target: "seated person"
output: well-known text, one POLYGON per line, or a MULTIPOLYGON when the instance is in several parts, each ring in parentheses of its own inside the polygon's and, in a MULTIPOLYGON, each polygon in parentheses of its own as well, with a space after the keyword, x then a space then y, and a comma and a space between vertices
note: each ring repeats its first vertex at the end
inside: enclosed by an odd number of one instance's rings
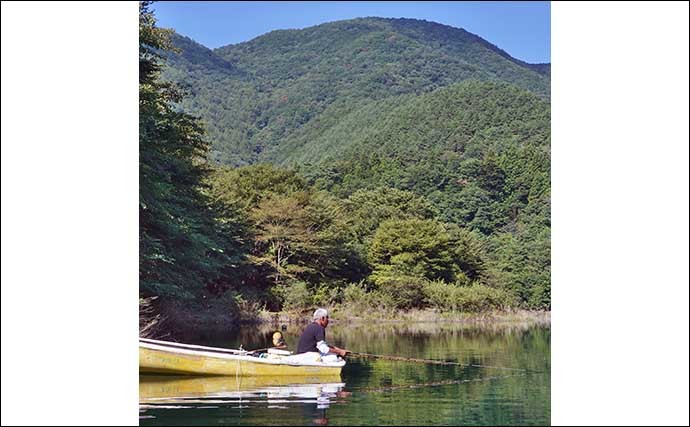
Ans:
POLYGON ((287 345, 285 341, 281 332, 277 331, 273 334, 272 338, 273 348, 280 349, 287 349, 287 345))
POLYGON ((323 361, 333 361, 337 360, 337 356, 343 357, 350 351, 327 344, 325 340, 325 329, 329 322, 328 312, 324 309, 320 308, 313 313, 313 321, 304 331, 300 337, 297 350, 297 354, 312 352, 320 353, 323 361))

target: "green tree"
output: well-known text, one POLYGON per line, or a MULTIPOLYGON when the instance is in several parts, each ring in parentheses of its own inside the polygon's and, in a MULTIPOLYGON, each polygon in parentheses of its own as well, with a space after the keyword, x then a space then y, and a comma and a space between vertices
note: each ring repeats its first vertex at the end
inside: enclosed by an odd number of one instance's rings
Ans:
POLYGON ((202 192, 203 180, 209 170, 206 160, 209 144, 204 137, 204 130, 198 119, 180 111, 176 105, 183 97, 175 86, 160 80, 161 61, 160 50, 170 49, 169 31, 155 27, 155 19, 149 8, 149 2, 141 2, 139 12, 140 45, 139 50, 139 109, 140 191, 139 195, 140 291, 145 296, 157 295, 190 298, 200 295, 206 287, 225 286, 229 276, 227 269, 237 263, 240 255, 233 239, 235 233, 218 233, 233 227, 215 222, 213 206, 202 192))
POLYGON ((481 235, 466 228, 462 228, 454 224, 446 224, 450 237, 450 243, 453 256, 458 268, 469 281, 476 281, 489 282, 488 272, 486 264, 487 254, 486 246, 481 235))
POLYGON ((310 225, 310 221, 304 200, 294 196, 282 196, 276 195, 261 200, 255 209, 251 210, 250 217, 255 229, 255 240, 258 245, 257 251, 259 255, 253 258, 254 262, 258 264, 267 263, 274 272, 269 276, 277 286, 289 278, 295 278, 301 273, 308 271, 309 267, 292 260, 301 252, 314 252, 318 250, 318 237, 310 225))
POLYGON ((431 280, 442 279, 448 281, 454 280, 457 269, 451 245, 450 235, 443 224, 434 220, 410 219, 394 219, 383 222, 377 230, 369 250, 369 260, 374 270, 373 276, 375 281, 381 279, 384 275, 397 274, 421 277, 431 280))
POLYGON ((396 218, 409 218, 430 219, 438 216, 438 211, 428 201, 412 192, 393 188, 380 187, 370 190, 360 189, 343 201, 343 207, 347 211, 350 225, 350 230, 353 234, 353 238, 360 242, 365 242, 370 240, 379 225, 386 220, 396 218))
POLYGON ((257 207, 264 198, 279 195, 288 195, 301 192, 306 196, 309 187, 305 182, 295 171, 278 167, 268 164, 257 164, 249 166, 236 168, 219 167, 214 170, 209 178, 210 194, 214 199, 227 206, 231 206, 247 212, 257 207))

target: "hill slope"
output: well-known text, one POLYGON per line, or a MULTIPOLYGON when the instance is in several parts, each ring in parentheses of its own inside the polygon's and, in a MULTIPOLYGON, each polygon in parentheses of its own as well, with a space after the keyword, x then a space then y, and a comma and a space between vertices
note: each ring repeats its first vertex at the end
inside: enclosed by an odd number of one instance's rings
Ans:
POLYGON ((242 44, 210 50, 180 35, 173 39, 182 52, 170 56, 166 76, 187 87, 192 95, 181 106, 207 122, 212 147, 209 155, 214 162, 235 167, 262 162, 297 168, 310 185, 344 200, 364 189, 385 194, 393 188, 409 191, 431 204, 444 222, 455 224, 475 234, 485 251, 486 283, 512 291, 527 307, 550 308, 550 64, 525 64, 482 39, 463 30, 429 22, 403 19, 366 18, 325 24, 301 30, 275 31, 242 44))
POLYGON ((538 204, 540 212, 546 209, 550 184, 550 110, 548 104, 533 94, 510 85, 487 82, 470 81, 449 86, 421 96, 405 96, 370 103, 344 116, 335 125, 305 130, 306 138, 295 138, 280 146, 274 157, 282 160, 282 164, 300 167, 304 174, 321 187, 344 197, 361 188, 392 187, 409 190, 426 197, 438 207, 447 221, 475 228, 487 234, 517 220, 529 203, 538 204))
POLYGON ((247 42, 211 50, 181 36, 175 36, 175 43, 182 53, 170 55, 166 76, 188 87, 193 96, 182 106, 190 112, 199 115, 208 125, 212 144, 211 157, 215 162, 237 166, 268 160, 283 162, 281 147, 287 139, 294 148, 310 136, 305 129, 321 126, 375 101, 393 102, 392 97, 423 94, 464 80, 501 81, 526 89, 543 98, 548 98, 550 79, 543 66, 521 62, 485 40, 463 30, 431 22, 407 19, 362 18, 329 23, 300 30, 284 30, 274 31, 247 42))

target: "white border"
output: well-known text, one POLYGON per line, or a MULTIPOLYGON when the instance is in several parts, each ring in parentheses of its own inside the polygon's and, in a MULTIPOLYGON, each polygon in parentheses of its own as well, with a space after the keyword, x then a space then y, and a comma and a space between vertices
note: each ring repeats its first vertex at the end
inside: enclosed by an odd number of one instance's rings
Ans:
POLYGON ((688 425, 688 3, 648 2, 599 2, 585 3, 553 2, 552 7, 552 245, 552 374, 552 424, 557 425, 688 425))
MULTIPOLYGON (((136 3, 36 2, 1 2, 2 194, 2 376, 2 424, 137 425, 137 124, 136 3)), ((621 424, 688 425, 688 3, 561 3, 552 4, 553 57, 553 257, 552 424, 621 424)))
POLYGON ((138 324, 138 2, 7 2, 1 2, 2 160, 2 299, 2 425, 138 425, 138 369, 137 346, 138 324))

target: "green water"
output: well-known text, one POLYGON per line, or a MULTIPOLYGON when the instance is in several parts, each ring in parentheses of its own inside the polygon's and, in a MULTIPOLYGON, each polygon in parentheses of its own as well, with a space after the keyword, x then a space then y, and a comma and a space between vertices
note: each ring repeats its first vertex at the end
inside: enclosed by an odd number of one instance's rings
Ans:
MULTIPOLYGON (((550 325, 503 324, 480 327, 441 323, 386 324, 352 326, 332 323, 327 327, 327 340, 338 346, 361 352, 418 358, 456 361, 465 364, 511 368, 515 370, 484 367, 436 365, 373 359, 349 358, 339 381, 331 379, 326 383, 234 387, 236 378, 232 377, 210 380, 194 379, 197 392, 192 396, 173 387, 165 398, 148 400, 140 405, 140 425, 527 425, 550 425, 550 325)), ((231 337, 190 337, 186 342, 234 348, 241 344, 247 349, 268 347, 273 328, 251 328, 231 337)), ((288 345, 294 350, 302 326, 290 326, 284 333, 288 345)), ((140 392, 150 379, 140 376, 140 392)))

